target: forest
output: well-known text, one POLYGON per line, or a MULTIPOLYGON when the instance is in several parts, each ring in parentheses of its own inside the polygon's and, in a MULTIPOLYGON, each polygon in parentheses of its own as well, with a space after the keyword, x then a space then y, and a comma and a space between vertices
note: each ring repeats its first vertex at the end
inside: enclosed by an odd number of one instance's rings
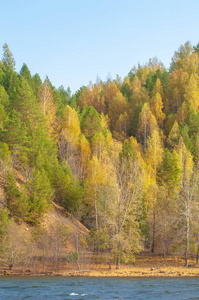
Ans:
MULTIPOLYGON (((199 257, 199 100, 199 43, 193 47, 190 42, 185 42, 173 55, 169 70, 155 57, 143 66, 139 65, 132 68, 124 80, 117 75, 115 79, 109 78, 104 82, 99 79, 94 84, 90 82, 88 86, 82 86, 75 94, 71 95, 70 87, 66 89, 62 86, 55 88, 47 76, 43 82, 38 74, 32 75, 24 62, 19 74, 15 69, 15 59, 7 44, 3 45, 3 55, 0 64, 0 259, 13 264, 18 258, 27 256, 33 246, 41 251, 47 251, 45 229, 41 226, 43 218, 48 211, 53 211, 55 205, 64 208, 68 214, 83 224, 89 231, 89 235, 84 242, 85 247, 94 253, 104 254, 106 259, 119 268, 120 263, 134 263, 136 254, 145 251, 165 257, 169 254, 183 256, 187 267, 190 255, 194 257, 197 264, 199 257)), ((60 221, 48 233, 48 244, 57 245, 56 257, 63 256, 60 245, 67 247, 67 229, 60 221)), ((81 254, 78 235, 75 251, 69 255, 77 261, 81 254)))

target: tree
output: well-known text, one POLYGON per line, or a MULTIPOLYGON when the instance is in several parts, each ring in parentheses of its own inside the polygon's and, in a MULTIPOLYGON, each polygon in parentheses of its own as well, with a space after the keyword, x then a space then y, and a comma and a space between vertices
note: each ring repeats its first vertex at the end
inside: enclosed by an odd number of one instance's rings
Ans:
POLYGON ((61 126, 61 132, 58 147, 59 145, 59 152, 58 152, 60 160, 66 159, 68 163, 71 168, 73 173, 75 177, 82 176, 79 174, 80 170, 78 166, 79 164, 78 158, 79 159, 78 155, 79 147, 79 141, 81 133, 79 118, 77 113, 74 109, 67 105, 64 111, 61 126))
POLYGON ((24 77, 21 78, 20 84, 18 88, 18 92, 16 98, 14 102, 14 107, 16 111, 20 113, 22 122, 23 121, 24 123, 28 117, 30 120, 35 122, 38 117, 40 116, 38 104, 34 95, 33 94, 32 90, 24 77))
POLYGON ((180 159, 182 172, 181 175, 181 190, 179 194, 179 204, 178 208, 180 224, 179 225, 182 229, 182 240, 185 240, 185 266, 188 266, 188 257, 190 242, 191 231, 190 226, 192 219, 193 209, 194 211, 197 207, 194 202, 195 201, 198 182, 198 171, 193 172, 193 159, 190 153, 187 149, 181 137, 179 144, 176 149, 180 159))
POLYGON ((81 156, 80 163, 81 174, 80 178, 81 180, 85 179, 85 178, 87 174, 87 170, 90 157, 91 153, 90 146, 88 141, 83 134, 80 137, 79 143, 80 153, 80 158, 81 156))
POLYGON ((41 108, 46 119, 46 123, 49 135, 51 138, 55 138, 56 136, 56 127, 55 129, 56 122, 55 124, 56 116, 56 107, 54 103, 53 94, 51 88, 50 83, 48 78, 46 78, 44 83, 43 86, 40 87, 39 92, 39 104, 41 108))
POLYGON ((109 104, 109 109, 108 113, 110 120, 110 126, 111 130, 115 130, 115 125, 118 120, 120 115, 125 113, 127 107, 127 103, 125 98, 122 94, 121 92, 117 92, 115 96, 114 96, 110 105, 109 104))
POLYGON ((137 133, 137 137, 144 147, 144 150, 146 150, 147 146, 147 137, 151 135, 152 131, 157 127, 157 123, 155 118, 151 112, 148 102, 147 104, 146 102, 142 108, 141 112, 139 115, 139 128, 137 133))
POLYGON ((91 106, 90 107, 86 106, 85 106, 81 114, 80 119, 80 125, 82 132, 88 140, 90 142, 91 142, 94 135, 102 130, 100 119, 100 117, 96 110, 91 106))
POLYGON ((91 85, 83 89, 81 94, 79 98, 79 105, 82 109, 84 105, 85 105, 94 107, 99 114, 104 113, 106 112, 105 99, 104 93, 102 87, 102 82, 100 81, 95 84, 94 85, 90 84, 91 85))
POLYGON ((163 126, 163 122, 166 116, 165 115, 162 110, 163 108, 163 104, 161 95, 158 91, 152 98, 151 103, 151 110, 153 114, 156 118, 158 124, 161 129, 163 126))
POLYGON ((170 149, 172 149, 178 144, 180 136, 179 127, 178 123, 176 120, 173 125, 173 127, 172 127, 167 139, 167 144, 170 149))
POLYGON ((172 59, 172 62, 170 66, 170 72, 174 71, 174 70, 183 68, 185 64, 187 59, 191 54, 193 50, 193 49, 189 41, 188 40, 185 44, 180 46, 177 52, 176 50, 172 59))
POLYGON ((0 130, 0 140, 8 144, 10 151, 11 149, 12 155, 13 163, 15 167, 19 166, 20 163, 26 163, 27 161, 28 146, 29 140, 27 134, 27 128, 25 124, 23 124, 20 118, 20 114, 13 110, 8 116, 8 120, 5 122, 3 130, 0 130))
POLYGON ((31 79, 31 74, 26 64, 24 63, 22 66, 22 67, 20 71, 20 75, 25 78, 29 85, 31 86, 31 82, 32 84, 31 79))
POLYGON ((32 176, 26 184, 26 186, 28 193, 28 206, 29 212, 27 218, 28 221, 34 224, 37 224, 39 219, 45 212, 47 207, 50 205, 53 198, 54 191, 51 186, 50 182, 44 169, 40 170, 33 169, 32 176))
POLYGON ((17 185, 15 177, 12 171, 11 171, 7 173, 6 180, 6 184, 4 188, 5 194, 6 196, 7 206, 12 216, 14 216, 18 221, 22 219, 22 220, 26 220, 26 219, 28 212, 28 201, 27 196, 24 190, 21 190, 21 192, 17 186, 17 185))
POLYGON ((138 128, 139 116, 142 110, 143 104, 140 102, 139 102, 134 111, 131 123, 130 134, 131 136, 132 134, 135 138, 137 135, 138 128))
POLYGON ((114 97, 117 93, 119 90, 116 84, 117 83, 113 81, 113 82, 109 79, 106 84, 105 87, 105 99, 106 103, 105 101, 107 108, 108 108, 110 104, 111 104, 114 97))
POLYGON ((121 260, 126 261, 130 260, 131 261, 135 253, 140 250, 140 239, 139 228, 137 218, 139 214, 139 205, 142 195, 143 188, 142 173, 141 169, 130 144, 127 142, 120 157, 120 160, 117 165, 114 166, 115 168, 116 179, 114 185, 114 198, 110 204, 112 208, 112 216, 109 217, 112 221, 112 226, 113 252, 115 255, 115 260, 116 268, 119 269, 121 260))
POLYGON ((3 84, 6 91, 13 99, 13 97, 16 91, 17 83, 17 76, 15 72, 15 61, 12 53, 9 48, 7 44, 4 44, 3 48, 4 54, 3 52, 2 67, 4 73, 3 80, 3 84))
POLYGON ((195 108, 195 110, 197 114, 199 110, 199 100, 198 102, 199 96, 199 76, 196 74, 192 74, 189 81, 185 91, 185 98, 188 103, 192 103, 194 110, 195 108))
POLYGON ((149 194, 149 196, 151 192, 152 201, 151 206, 153 218, 152 225, 153 223, 152 236, 152 245, 151 252, 154 253, 155 249, 155 245, 156 225, 156 209, 155 205, 156 205, 158 191, 157 182, 157 171, 160 164, 162 160, 163 148, 161 138, 157 129, 152 132, 151 138, 150 135, 147 139, 147 148, 145 156, 146 163, 148 167, 148 172, 150 177, 149 194))
POLYGON ((39 89, 40 89, 42 85, 42 81, 39 75, 39 74, 36 73, 32 78, 32 85, 33 91, 35 96, 38 96, 39 89))

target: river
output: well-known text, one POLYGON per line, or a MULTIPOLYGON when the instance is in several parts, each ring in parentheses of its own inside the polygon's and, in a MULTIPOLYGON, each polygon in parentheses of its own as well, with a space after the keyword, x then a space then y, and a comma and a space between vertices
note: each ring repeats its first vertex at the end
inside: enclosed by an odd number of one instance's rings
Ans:
POLYGON ((170 299, 199 299, 199 278, 94 278, 72 277, 20 277, 10 278, 0 277, 0 299, 5 300, 34 299, 34 300, 45 299, 69 299, 73 300, 100 299, 159 299, 163 300, 170 299))

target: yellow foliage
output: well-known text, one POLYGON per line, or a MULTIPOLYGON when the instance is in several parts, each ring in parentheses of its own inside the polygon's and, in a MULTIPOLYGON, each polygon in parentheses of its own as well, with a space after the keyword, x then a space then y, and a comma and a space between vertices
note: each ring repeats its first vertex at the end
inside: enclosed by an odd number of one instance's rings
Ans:
POLYGON ((146 149, 146 141, 147 137, 152 133, 153 129, 154 131, 157 127, 157 122, 153 114, 152 114, 148 103, 145 103, 139 116, 139 121, 138 136, 140 140, 144 145, 144 149, 146 149))
POLYGON ((111 124, 111 128, 114 129, 116 123, 120 115, 124 113, 126 109, 127 105, 126 99, 125 98, 119 90, 114 97, 113 96, 112 102, 109 107, 109 111, 108 113, 110 120, 111 124))
POLYGON ((67 106, 65 110, 62 122, 62 133, 67 141, 71 143, 72 145, 76 146, 78 145, 79 139, 81 133, 79 120, 77 112, 74 109, 69 106, 67 106))
POLYGON ((185 99, 186 99, 188 103, 192 103, 194 108, 197 114, 199 110, 199 76, 196 74, 192 74, 188 83, 187 88, 186 86, 185 99))
POLYGON ((152 133, 152 135, 147 138, 147 148, 145 158, 147 165, 153 169, 150 170, 152 170, 151 174, 155 181, 156 179, 157 167, 159 166, 162 161, 163 147, 160 135, 157 129, 155 129, 152 133))
POLYGON ((81 160, 82 175, 83 177, 84 178, 86 174, 88 164, 91 154, 90 146, 88 141, 84 135, 82 134, 80 137, 79 144, 81 160))
POLYGON ((191 154, 187 149, 181 136, 179 143, 176 147, 176 149, 175 149, 178 155, 180 162, 180 166, 182 170, 182 182, 185 181, 189 180, 193 172, 193 158, 191 154))
POLYGON ((188 116, 188 106, 186 102, 184 101, 178 111, 176 117, 176 121, 177 119, 178 123, 182 123, 182 125, 187 118, 188 116))
POLYGON ((102 132, 98 132, 93 136, 92 143, 92 151, 94 155, 100 159, 102 158, 102 154, 106 149, 106 142, 104 136, 102 132))
POLYGON ((163 94, 163 90, 162 86, 161 81, 158 77, 155 84, 155 85, 153 89, 153 92, 152 93, 154 97, 158 92, 161 96, 161 98, 163 94))
POLYGON ((114 97, 117 93, 119 90, 115 82, 108 81, 105 87, 105 97, 106 101, 108 104, 109 105, 111 104, 114 97))
POLYGON ((151 102, 151 110, 153 114, 156 118, 157 122, 160 127, 162 127, 163 123, 164 120, 166 116, 165 115, 162 111, 163 107, 163 104, 161 94, 158 92, 152 97, 151 102))
POLYGON ((171 147, 175 147, 176 144, 179 137, 179 126, 177 122, 178 121, 175 121, 171 130, 168 136, 167 140, 167 144, 171 147))
POLYGON ((130 122, 128 114, 125 111, 124 114, 120 114, 120 115, 116 123, 115 127, 115 131, 122 133, 123 133, 126 137, 130 128, 130 122))

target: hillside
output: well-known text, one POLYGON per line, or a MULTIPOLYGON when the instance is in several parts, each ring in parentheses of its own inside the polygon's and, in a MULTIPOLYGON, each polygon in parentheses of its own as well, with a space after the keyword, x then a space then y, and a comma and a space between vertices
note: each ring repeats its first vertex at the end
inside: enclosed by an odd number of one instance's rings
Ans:
POLYGON ((186 267, 192 257, 197 263, 199 256, 198 220, 199 210, 199 172, 198 168, 199 148, 199 45, 193 46, 188 41, 177 49, 172 57, 169 70, 156 58, 150 59, 148 63, 132 67, 125 78, 108 79, 104 82, 100 80, 87 86, 83 86, 73 95, 62 86, 55 88, 47 76, 43 82, 38 74, 32 75, 25 62, 18 74, 15 68, 15 58, 6 43, 3 48, 3 56, 0 62, 0 257, 3 264, 41 267, 45 270, 59 270, 61 262, 65 261, 78 269, 88 261, 97 261, 120 268, 120 264, 134 264, 137 256, 141 251, 155 256, 184 258, 186 267))

